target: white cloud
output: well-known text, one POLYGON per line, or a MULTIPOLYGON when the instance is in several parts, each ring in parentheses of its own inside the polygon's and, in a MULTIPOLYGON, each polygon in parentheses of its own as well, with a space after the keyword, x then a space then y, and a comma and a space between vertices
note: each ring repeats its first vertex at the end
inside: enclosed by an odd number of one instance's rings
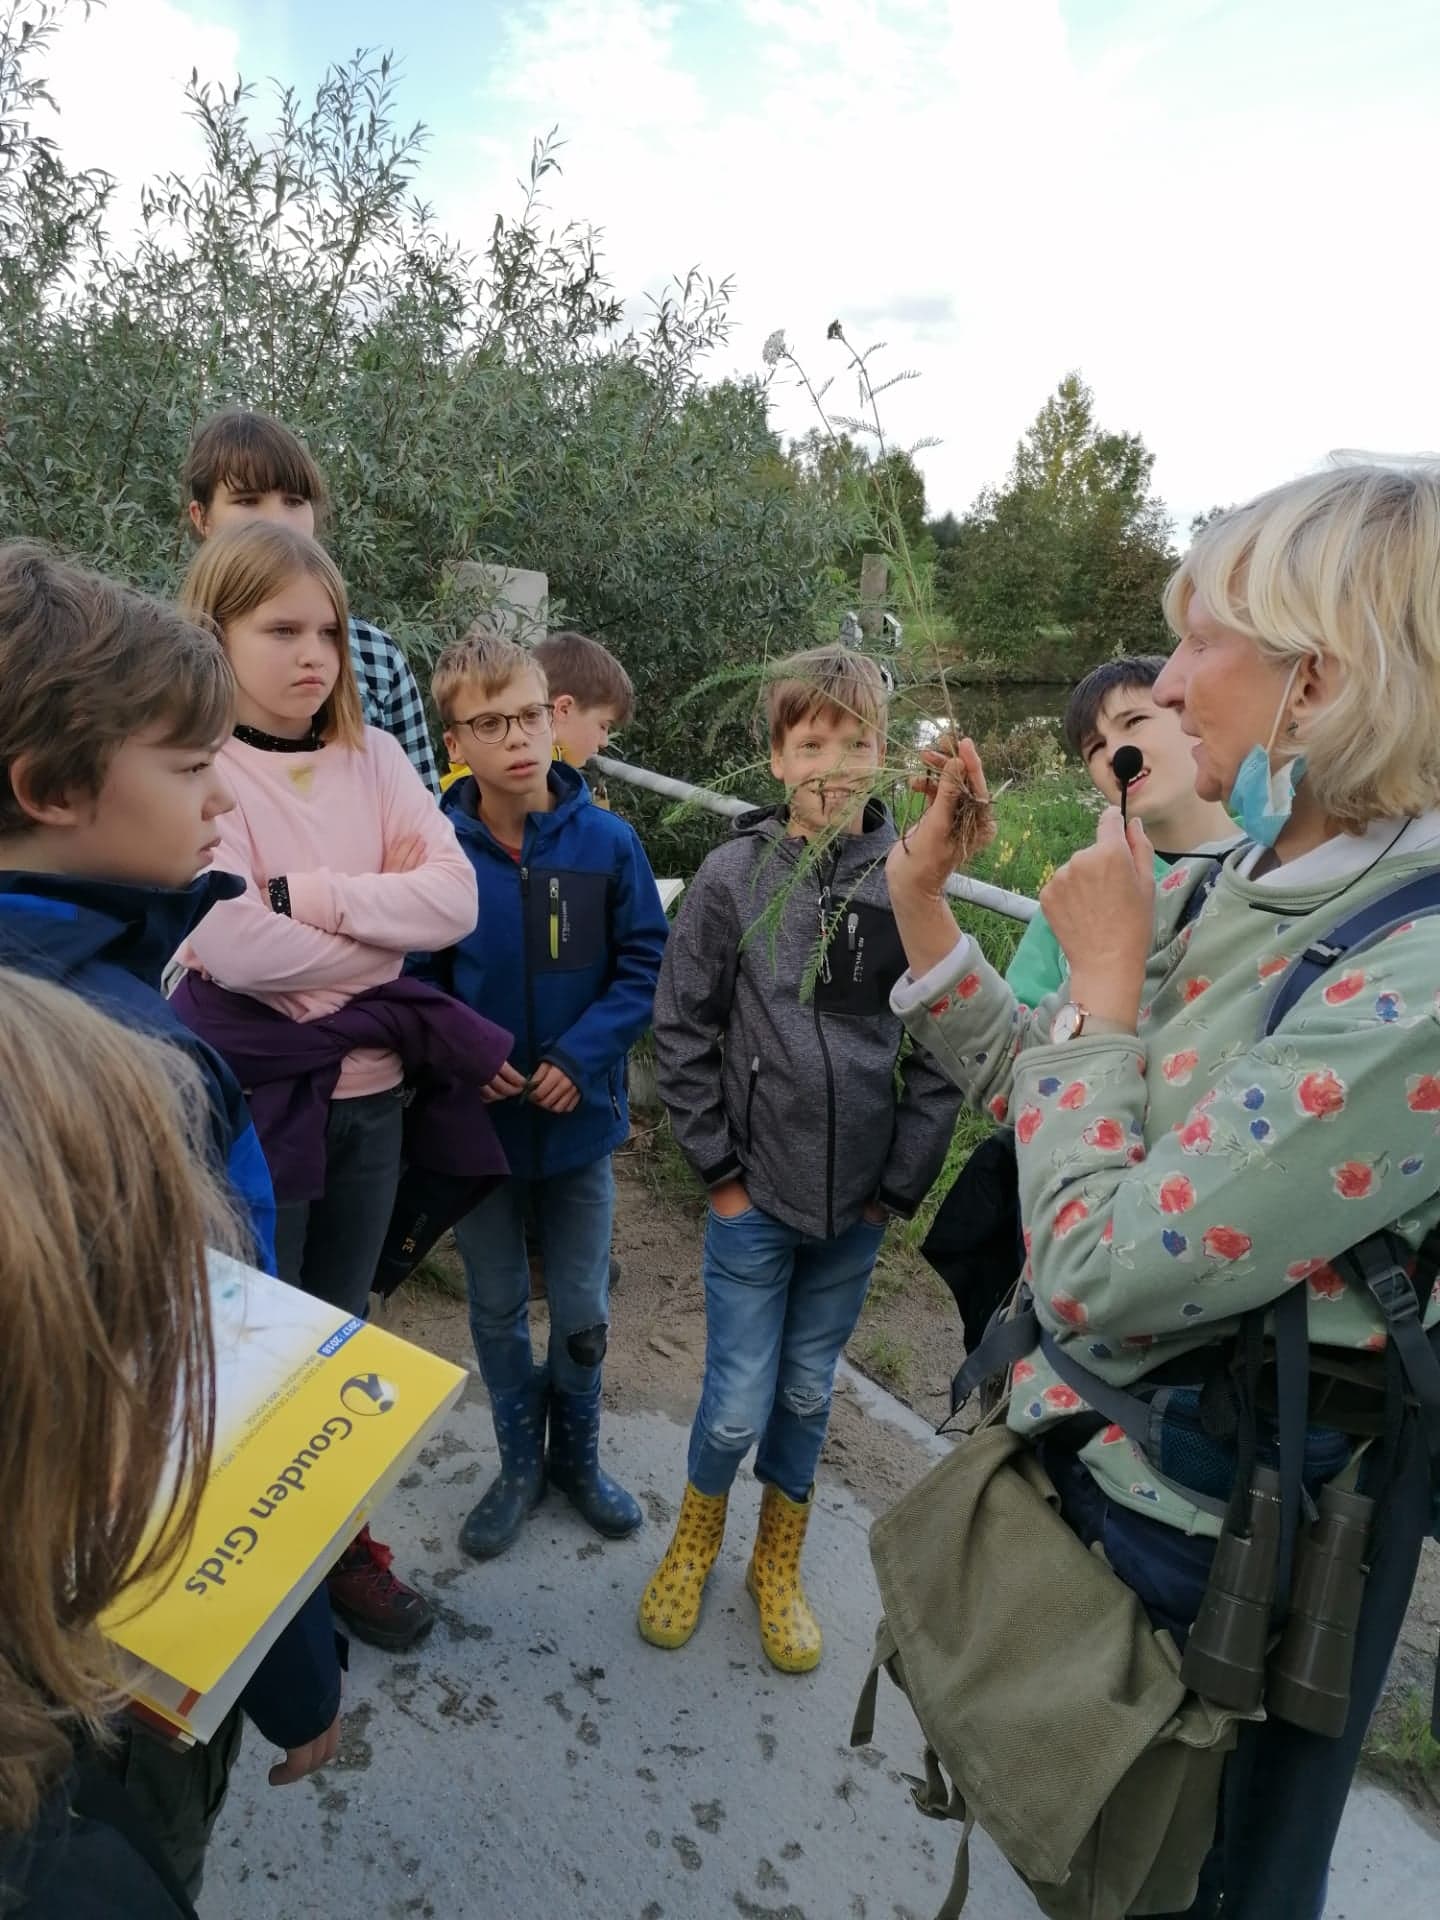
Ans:
POLYGON ((194 69, 202 79, 233 81, 240 59, 239 37, 233 29, 201 20, 168 0, 112 0, 86 14, 81 7, 72 8, 62 21, 45 64, 60 112, 52 128, 71 167, 103 167, 118 178, 110 230, 123 234, 136 218, 140 185, 157 174, 195 169, 204 155, 200 132, 185 115, 184 88, 194 69))
MULTIPOLYGON (((1274 0, 1265 16, 1232 0, 1145 0, 1104 28, 1048 0, 533 0, 493 10, 442 101, 404 93, 404 111, 449 124, 421 183, 450 228, 477 246, 514 193, 530 135, 560 123, 565 172, 545 190, 557 216, 596 220, 615 284, 631 297, 695 263, 737 279, 732 363, 758 372, 763 338, 779 325, 819 378, 841 367, 824 329, 838 314, 858 341, 888 340, 881 368, 921 371, 885 402, 895 438, 942 437, 923 458, 933 507, 960 507, 1007 466, 1015 440, 1061 374, 1078 365, 1096 389, 1102 420, 1141 431, 1157 456, 1157 482, 1178 517, 1259 488, 1346 444, 1403 446, 1437 441, 1428 323, 1440 286, 1430 235, 1433 126, 1426 103, 1440 64, 1432 11, 1409 0, 1274 0)), ((194 151, 177 103, 188 68, 230 73, 246 48, 166 0, 115 0, 69 42, 77 50, 58 81, 68 150, 135 179, 194 151)), ((785 427, 803 430, 807 406, 793 394, 781 402, 785 427)))

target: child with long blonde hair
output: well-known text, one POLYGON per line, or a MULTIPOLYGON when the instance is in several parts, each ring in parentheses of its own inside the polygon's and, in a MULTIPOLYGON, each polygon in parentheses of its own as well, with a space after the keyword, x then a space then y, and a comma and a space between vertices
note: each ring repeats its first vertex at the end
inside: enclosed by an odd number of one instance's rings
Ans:
MULTIPOLYGON (((260 1129, 277 1196, 276 1258, 280 1277, 362 1317, 396 1197, 402 1154, 404 1047, 367 1044, 347 1031, 346 1009, 364 994, 367 1038, 377 994, 389 1025, 403 1027, 413 1013, 398 984, 408 949, 447 947, 474 929, 477 885, 453 833, 395 740, 364 724, 348 645, 346 592, 332 559, 314 541, 292 528, 258 521, 216 534, 198 553, 181 591, 182 609, 215 625, 230 659, 237 686, 236 725, 219 758, 236 806, 219 820, 216 863, 246 880, 244 895, 219 905, 182 950, 185 964, 228 993, 224 1029, 198 1023, 183 988, 174 1004, 254 1087, 253 1073, 241 1070, 234 1043, 237 1018, 271 1047, 309 1063, 321 1033, 335 1050, 326 1070, 300 1064, 283 1125, 260 1129)), ((390 1554, 363 1531, 330 1578, 331 1602, 353 1632, 375 1644, 400 1650, 433 1625, 433 1607, 390 1572, 390 1554)))
POLYGON ((111 1658, 95 1622, 139 1582, 175 1563, 189 1536, 209 1463, 215 1410, 206 1246, 242 1250, 247 1238, 193 1142, 205 1136, 207 1099, 198 1071, 179 1049, 125 1031, 73 993, 26 975, 0 970, 0 1319, 5 1327, 4 1395, 0 1395, 0 1508, 6 1513, 7 1601, 0 1613, 0 1911, 77 1920, 100 1915, 149 1919, 192 1911, 139 1810, 96 1762, 108 1715, 121 1705, 111 1658))

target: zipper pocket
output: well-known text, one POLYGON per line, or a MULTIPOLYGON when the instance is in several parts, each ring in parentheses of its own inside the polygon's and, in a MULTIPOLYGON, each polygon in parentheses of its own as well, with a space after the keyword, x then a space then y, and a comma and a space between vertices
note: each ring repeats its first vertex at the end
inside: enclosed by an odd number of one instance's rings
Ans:
POLYGON ((560 908, 560 883, 557 875, 549 880, 549 953, 552 961, 559 961, 560 908))
POLYGON ((760 1066, 759 1055, 752 1058, 748 1082, 744 1124, 744 1140, 747 1153, 751 1151, 753 1140, 753 1112, 760 1066))

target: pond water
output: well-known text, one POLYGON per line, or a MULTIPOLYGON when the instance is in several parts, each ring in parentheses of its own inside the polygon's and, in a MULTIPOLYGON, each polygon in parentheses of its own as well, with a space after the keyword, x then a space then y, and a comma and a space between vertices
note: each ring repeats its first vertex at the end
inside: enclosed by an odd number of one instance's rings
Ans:
MULTIPOLYGON (((1015 726, 1039 719, 1060 723, 1071 689, 1069 683, 1036 683, 1023 685, 1003 684, 956 685, 951 687, 951 700, 955 718, 962 731, 981 741, 989 736, 1008 733, 1015 726)), ((937 716, 932 729, 937 731, 944 717, 937 716)))

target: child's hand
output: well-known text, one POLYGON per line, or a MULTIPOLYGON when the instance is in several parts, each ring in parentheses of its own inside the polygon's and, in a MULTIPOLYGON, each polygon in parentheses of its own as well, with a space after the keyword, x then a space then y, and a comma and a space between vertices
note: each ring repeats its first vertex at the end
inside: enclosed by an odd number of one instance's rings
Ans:
POLYGON ((527 1082, 514 1066, 507 1062, 500 1069, 493 1079, 482 1088, 482 1100, 488 1103, 495 1103, 524 1094, 527 1082))
POLYGON ((538 1069, 530 1082, 529 1097, 531 1103, 546 1111, 558 1114, 570 1112, 579 1105, 581 1096, 575 1084, 558 1066, 547 1062, 538 1069))
POLYGON ((721 1219, 733 1219, 751 1208, 752 1204, 747 1189, 741 1180, 726 1181, 710 1191, 710 1206, 721 1219))
POLYGON ((273 1788, 296 1783, 329 1764, 334 1760, 338 1751, 342 1716, 338 1713, 329 1728, 315 1739, 299 1747, 288 1749, 285 1760, 271 1767, 268 1776, 269 1783, 273 1788))

